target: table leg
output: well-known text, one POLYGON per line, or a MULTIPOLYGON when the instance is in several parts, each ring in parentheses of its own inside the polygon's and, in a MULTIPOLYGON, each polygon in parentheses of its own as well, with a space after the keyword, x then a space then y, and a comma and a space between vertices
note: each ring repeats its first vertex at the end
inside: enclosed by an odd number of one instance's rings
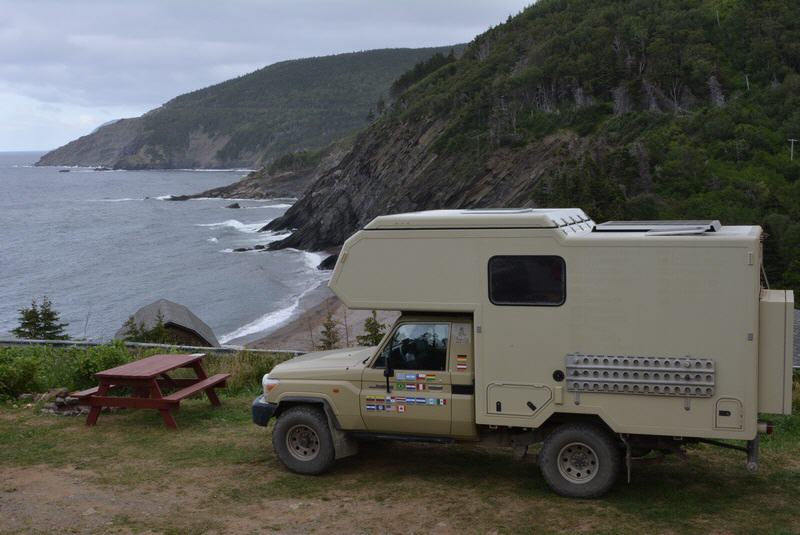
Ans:
MULTIPOLYGON (((92 406, 89 413, 87 417, 86 424, 88 426, 92 426, 96 425, 99 416, 102 408, 101 406, 92 406)), ((96 395, 102 397, 106 396, 110 388, 110 384, 105 381, 101 380, 99 385, 98 390, 96 395)))
MULTIPOLYGON (((209 400, 213 406, 221 406, 221 403, 217 395, 213 386, 205 390, 206 395, 208 396, 209 400)), ((192 366, 199 380, 203 380, 208 377, 202 366, 202 362, 197 361, 193 363, 192 362, 192 366)))
MULTIPOLYGON (((159 411, 164 422, 164 423, 168 428, 177 429, 177 424, 169 409, 159 409, 159 411)), ((154 378, 151 383, 150 388, 150 397, 155 399, 159 399, 163 398, 163 396, 156 379, 154 378)))

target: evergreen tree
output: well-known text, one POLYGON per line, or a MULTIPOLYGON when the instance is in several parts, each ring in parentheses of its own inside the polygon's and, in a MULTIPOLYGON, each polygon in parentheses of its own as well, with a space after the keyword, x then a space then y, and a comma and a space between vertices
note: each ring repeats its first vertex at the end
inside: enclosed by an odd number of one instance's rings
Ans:
POLYGON ((338 348, 341 340, 341 336, 338 329, 338 322, 333 317, 332 313, 329 311, 323 324, 323 328, 319 342, 317 345, 317 349, 322 350, 328 350, 338 348))
POLYGON ((366 319, 364 323, 364 328, 365 334, 356 337, 357 343, 362 346, 375 346, 379 344, 383 338, 387 325, 378 321, 376 311, 372 310, 371 316, 366 319))
POLYGON ((66 323, 60 323, 60 316, 58 312, 53 309, 51 300, 45 295, 39 310, 39 317, 41 333, 42 338, 46 340, 65 340, 70 338, 63 330, 69 325, 66 323))
POLYGON ((46 296, 44 296, 41 305, 37 304, 36 299, 32 300, 30 308, 23 308, 19 310, 20 316, 20 323, 18 327, 11 331, 16 337, 26 339, 59 340, 70 339, 63 329, 69 325, 66 323, 60 323, 59 313, 53 309, 51 300, 46 296))
POLYGON ((169 344, 176 344, 180 341, 165 327, 163 313, 159 310, 156 317, 156 324, 148 330, 144 324, 136 324, 134 317, 130 316, 124 325, 125 329, 125 340, 133 342, 169 344))
POLYGON ((31 303, 30 308, 25 308, 19 309, 19 326, 12 330, 12 334, 18 338, 25 339, 39 339, 40 335, 39 325, 40 321, 39 309, 35 298, 31 303))

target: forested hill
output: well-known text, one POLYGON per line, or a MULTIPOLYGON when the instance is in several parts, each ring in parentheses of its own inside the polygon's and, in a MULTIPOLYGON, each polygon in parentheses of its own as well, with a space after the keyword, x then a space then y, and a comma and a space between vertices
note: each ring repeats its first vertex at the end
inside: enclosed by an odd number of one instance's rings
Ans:
POLYGON ((772 284, 800 290, 800 143, 791 162, 788 138, 800 138, 800 2, 793 0, 541 0, 507 22, 477 37, 458 60, 445 62, 430 72, 424 70, 391 105, 388 112, 357 139, 352 150, 335 169, 322 176, 300 201, 270 228, 297 228, 290 237, 274 246, 319 249, 335 246, 376 215, 411 210, 464 207, 579 206, 597 220, 624 219, 719 218, 725 224, 763 224, 767 230, 767 268, 772 284))
POLYGON ((368 122, 368 115, 380 100, 387 98, 392 82, 416 64, 438 53, 447 54, 453 47, 415 49, 385 49, 281 62, 231 80, 180 96, 138 118, 117 121, 45 155, 39 165, 80 165, 122 168, 209 168, 256 167, 288 152, 321 148, 343 136, 363 128, 368 122))

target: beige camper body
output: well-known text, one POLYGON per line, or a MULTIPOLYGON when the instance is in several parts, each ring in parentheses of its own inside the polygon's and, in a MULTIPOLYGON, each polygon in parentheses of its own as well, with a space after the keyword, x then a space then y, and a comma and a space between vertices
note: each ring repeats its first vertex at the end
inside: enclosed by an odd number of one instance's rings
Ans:
POLYGON ((349 308, 399 310, 403 314, 377 347, 312 353, 277 365, 263 380, 264 394, 253 402, 253 421, 262 426, 277 417, 271 440, 280 461, 297 473, 316 474, 327 470, 336 459, 356 453, 359 438, 436 442, 475 441, 511 447, 520 456, 539 441, 538 463, 544 480, 558 494, 583 498, 600 496, 611 488, 624 465, 630 474, 632 460, 654 450, 662 453, 679 452, 683 445, 702 441, 747 452, 747 468, 757 469, 759 432, 769 432, 769 423, 758 420, 759 413, 791 414, 793 292, 762 288, 762 231, 758 226, 723 226, 716 221, 611 222, 597 225, 579 209, 435 211, 378 217, 344 243, 329 285, 349 308), (746 440, 746 447, 720 443, 717 439, 746 440))
POLYGON ((597 226, 579 209, 541 210, 506 210, 436 211, 378 217, 345 243, 329 285, 348 307, 423 312, 467 313, 473 317, 475 424, 536 429, 555 413, 597 415, 616 433, 751 440, 756 436, 758 412, 791 413, 791 291, 761 291, 761 228, 756 226, 721 226, 716 222, 647 222, 597 226), (546 305, 497 304, 489 296, 490 263, 494 257, 546 256, 563 259, 565 295, 546 305))

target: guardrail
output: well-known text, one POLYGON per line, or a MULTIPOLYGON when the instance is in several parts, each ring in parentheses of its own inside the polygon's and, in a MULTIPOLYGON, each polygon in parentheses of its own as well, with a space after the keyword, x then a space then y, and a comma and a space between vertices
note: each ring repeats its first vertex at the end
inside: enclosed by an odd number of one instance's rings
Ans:
MULTIPOLYGON (((127 347, 136 348, 155 348, 184 350, 192 352, 200 352, 222 354, 232 354, 243 351, 255 353, 285 353, 292 354, 296 356, 305 354, 305 351, 277 349, 272 350, 258 349, 252 349, 239 346, 215 347, 192 346, 148 343, 134 342, 126 341, 122 343, 127 347)), ((29 346, 46 345, 60 347, 92 347, 106 345, 111 341, 100 342, 67 340, 38 340, 16 339, 0 339, 0 346, 29 346)))

